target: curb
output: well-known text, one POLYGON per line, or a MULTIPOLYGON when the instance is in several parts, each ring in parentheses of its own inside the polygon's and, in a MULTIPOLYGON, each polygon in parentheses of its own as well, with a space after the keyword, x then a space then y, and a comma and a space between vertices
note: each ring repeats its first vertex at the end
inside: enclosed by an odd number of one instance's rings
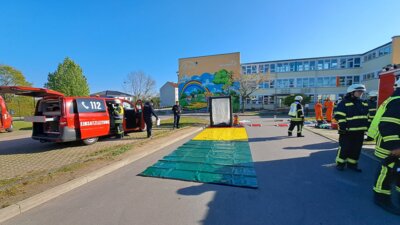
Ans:
POLYGON ((29 210, 59 196, 83 185, 97 179, 131 163, 160 150, 174 143, 192 135, 200 131, 205 128, 198 128, 190 132, 184 134, 176 139, 168 141, 156 148, 139 154, 132 155, 120 161, 114 163, 92 172, 84 176, 74 179, 63 184, 50 189, 14 204, 0 210, 0 223, 1 223, 24 212, 29 210))
MULTIPOLYGON (((314 130, 307 128, 309 127, 303 126, 305 127, 302 127, 308 131, 323 137, 335 142, 337 142, 339 141, 335 139, 324 135, 320 133, 313 131, 314 130)), ((372 156, 368 154, 363 151, 361 151, 361 154, 377 162, 381 162, 379 160, 372 156)))

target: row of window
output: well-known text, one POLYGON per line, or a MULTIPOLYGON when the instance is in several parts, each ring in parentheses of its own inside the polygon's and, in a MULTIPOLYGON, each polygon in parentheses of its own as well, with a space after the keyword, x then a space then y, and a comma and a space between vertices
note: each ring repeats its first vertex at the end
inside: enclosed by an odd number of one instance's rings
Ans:
POLYGON ((375 72, 373 72, 365 74, 362 75, 363 79, 364 80, 368 80, 378 78, 379 74, 379 71, 375 72))
POLYGON ((364 62, 366 62, 378 57, 380 57, 391 53, 392 51, 392 46, 390 45, 388 46, 384 46, 371 52, 370 52, 364 56, 364 62))
MULTIPOLYGON (((266 105, 271 104, 275 104, 275 100, 274 96, 262 95, 257 95, 259 96, 254 96, 251 98, 247 98, 246 101, 247 104, 262 104, 266 105)), ((311 97, 310 98, 310 103, 316 103, 316 100, 322 100, 322 102, 326 100, 325 99, 329 98, 331 101, 335 101, 339 98, 337 97, 343 97, 343 94, 338 95, 336 94, 322 94, 314 95, 312 94, 307 96, 311 97)))
POLYGON ((340 76, 324 77, 320 77, 314 78, 316 77, 297 78, 279 79, 267 81, 260 84, 259 88, 297 88, 320 87, 342 87, 351 85, 354 83, 360 83, 360 75, 354 75, 356 76, 350 75, 352 76, 340 76))
POLYGON ((348 58, 337 58, 320 60, 304 61, 289 62, 281 63, 270 63, 247 65, 242 65, 242 74, 252 74, 274 72, 296 72, 318 70, 343 69, 353 68, 357 68, 361 67, 361 57, 352 57, 348 58))

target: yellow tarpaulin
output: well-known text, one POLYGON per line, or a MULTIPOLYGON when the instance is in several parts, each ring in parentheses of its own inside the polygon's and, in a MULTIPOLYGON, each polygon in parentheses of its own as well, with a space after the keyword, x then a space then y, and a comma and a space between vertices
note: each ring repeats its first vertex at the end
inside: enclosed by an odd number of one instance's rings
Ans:
POLYGON ((192 140, 201 140, 220 141, 248 141, 248 137, 245 128, 207 128, 205 129, 192 140))

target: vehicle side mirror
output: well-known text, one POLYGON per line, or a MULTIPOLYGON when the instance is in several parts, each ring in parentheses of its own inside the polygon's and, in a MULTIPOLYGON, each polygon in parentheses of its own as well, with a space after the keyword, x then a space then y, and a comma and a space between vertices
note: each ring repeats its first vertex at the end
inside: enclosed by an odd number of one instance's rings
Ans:
POLYGON ((13 110, 9 110, 9 112, 11 115, 15 115, 15 111, 13 110))

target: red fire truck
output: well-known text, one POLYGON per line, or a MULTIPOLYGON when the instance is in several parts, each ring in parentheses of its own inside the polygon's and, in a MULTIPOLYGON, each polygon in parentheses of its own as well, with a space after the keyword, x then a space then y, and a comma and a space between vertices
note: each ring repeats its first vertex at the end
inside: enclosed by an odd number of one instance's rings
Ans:
MULTIPOLYGON (((111 136, 116 134, 116 128, 114 125, 112 112, 113 106, 116 102, 116 98, 90 97, 67 97, 60 93, 49 89, 17 86, 0 86, 0 93, 9 93, 26 96, 38 97, 42 98, 37 102, 34 116, 26 117, 25 121, 33 122, 33 127, 32 138, 44 142, 58 142, 81 141, 85 144, 93 144, 102 136, 111 136)), ((119 99, 125 111, 123 123, 124 133, 126 133, 145 130, 145 125, 142 111, 138 109, 143 107, 140 100, 135 104, 125 100, 119 99)))
POLYGON ((385 100, 393 94, 394 88, 393 89, 394 84, 397 79, 400 79, 400 65, 389 65, 385 67, 384 67, 380 73, 379 76, 379 82, 378 105, 382 104, 385 100))
POLYGON ((5 131, 12 132, 13 130, 12 118, 11 114, 7 110, 5 102, 2 96, 0 96, 0 132, 5 131))

